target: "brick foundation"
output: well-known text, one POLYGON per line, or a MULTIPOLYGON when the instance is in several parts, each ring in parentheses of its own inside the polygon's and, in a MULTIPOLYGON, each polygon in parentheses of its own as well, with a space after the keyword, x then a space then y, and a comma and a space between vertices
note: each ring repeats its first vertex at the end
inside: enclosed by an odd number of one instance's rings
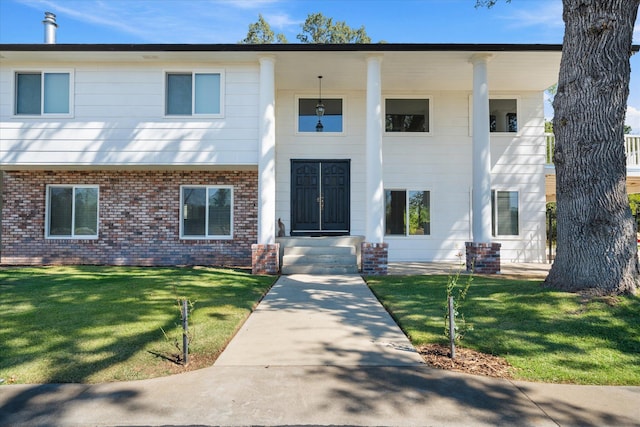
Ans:
POLYGON ((279 243, 273 244, 254 244, 251 246, 252 252, 252 274, 262 274, 273 275, 278 274, 280 269, 279 262, 279 243))
POLYGON ((248 266, 251 259, 251 244, 257 241, 257 171, 89 171, 4 171, 2 226, 2 249, 0 263, 5 264, 78 264, 159 266, 164 265, 217 265, 248 266), (73 239, 45 239, 46 188, 47 184, 86 184, 99 186, 99 237, 93 240, 73 239), (232 185, 234 190, 233 238, 226 240, 203 239, 193 240, 180 239, 180 185, 232 185))
POLYGON ((500 273, 500 253, 501 243, 484 243, 466 242, 466 271, 470 273, 485 274, 496 274, 500 273))
POLYGON ((367 275, 386 275, 388 272, 388 243, 373 243, 363 242, 361 245, 361 266, 362 274, 367 275))

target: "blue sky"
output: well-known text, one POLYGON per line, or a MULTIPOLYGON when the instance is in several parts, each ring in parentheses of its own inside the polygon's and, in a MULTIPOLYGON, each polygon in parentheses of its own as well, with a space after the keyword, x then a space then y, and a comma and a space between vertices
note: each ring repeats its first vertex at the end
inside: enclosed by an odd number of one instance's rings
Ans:
MULTIPOLYGON (((258 14, 262 14, 275 32, 283 33, 290 42, 297 42, 296 35, 300 32, 302 23, 310 13, 318 12, 356 28, 364 26, 373 42, 385 41, 392 43, 562 43, 563 29, 561 0, 514 0, 509 4, 501 0, 493 9, 475 8, 475 0, 192 0, 0 0, 0 43, 42 43, 44 30, 41 22, 45 11, 56 13, 59 26, 57 37, 57 43, 236 43, 246 36, 249 25, 257 21, 258 14)), ((640 133, 640 53, 632 56, 632 76, 627 121, 636 133, 640 133)), ((640 44, 640 23, 635 23, 634 44, 640 44)))

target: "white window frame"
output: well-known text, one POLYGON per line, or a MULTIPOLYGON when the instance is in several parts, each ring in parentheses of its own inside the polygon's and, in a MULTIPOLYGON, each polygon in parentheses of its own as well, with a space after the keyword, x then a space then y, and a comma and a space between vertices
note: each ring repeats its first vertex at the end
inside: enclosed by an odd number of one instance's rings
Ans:
MULTIPOLYGON (((190 185, 186 184, 180 186, 180 202, 179 229, 180 239, 189 240, 232 240, 234 235, 234 207, 235 203, 234 198, 234 187, 231 185, 190 185), (230 198, 231 202, 230 209, 230 230, 228 235, 185 235, 184 232, 184 202, 183 197, 185 188, 198 188, 205 189, 205 193, 206 195, 209 189, 223 189, 230 190, 230 198)), ((208 229, 208 210, 209 208, 208 199, 206 196, 205 215, 205 234, 208 229)))
MULTIPOLYGON (((521 112, 521 97, 519 96, 507 94, 496 94, 490 93, 488 97, 489 101, 494 100, 516 100, 516 113, 518 125, 518 128, 516 132, 489 132, 490 137, 498 136, 501 137, 511 137, 520 136, 522 131, 521 112)), ((469 131, 469 136, 473 136, 473 95, 470 93, 468 106, 469 110, 469 121, 468 125, 469 131)), ((487 117, 488 122, 491 117, 487 117)))
POLYGON ((12 118, 16 118, 20 119, 27 118, 71 118, 74 116, 75 70, 67 68, 60 69, 54 68, 48 68, 44 69, 38 68, 21 68, 12 70, 12 85, 11 89, 12 97, 12 118), (69 80, 68 113, 44 113, 45 93, 44 76, 47 74, 69 74, 69 80), (17 114, 18 94, 17 92, 18 88, 17 79, 18 74, 38 74, 39 72, 41 79, 41 85, 40 114, 17 114))
POLYGON ((433 191, 428 189, 419 189, 421 190, 405 188, 384 188, 385 196, 385 209, 384 222, 385 238, 406 237, 414 239, 417 238, 427 238, 432 236, 431 224, 433 224, 431 203, 433 191), (410 201, 409 192, 429 192, 429 219, 430 229, 428 234, 410 234, 410 201), (405 192, 405 227, 404 234, 386 234, 386 191, 402 192, 405 192))
POLYGON ((86 240, 93 240, 98 239, 99 235, 100 213, 100 190, 99 185, 77 184, 48 184, 46 187, 45 214, 45 238, 55 240, 67 239, 86 240), (50 197, 50 188, 72 188, 73 197, 72 198, 72 221, 71 234, 62 236, 60 235, 50 235, 50 197), (96 235, 75 235, 75 191, 79 188, 91 188, 96 189, 97 193, 96 222, 96 235))
POLYGON ((388 94, 383 97, 382 104, 383 132, 383 136, 388 137, 401 137, 405 138, 408 137, 413 138, 425 136, 433 136, 433 97, 430 95, 402 95, 388 94), (420 100, 428 100, 428 132, 390 132, 386 130, 386 101, 389 99, 397 99, 420 100))
POLYGON ((509 238, 515 238, 521 236, 521 193, 519 190, 510 188, 491 188, 492 196, 492 205, 495 206, 495 210, 492 215, 492 237, 509 238), (518 234, 499 234, 499 225, 498 202, 498 192, 516 193, 518 198, 517 200, 518 202, 517 210, 518 214, 518 225, 517 223, 518 230, 518 234))
POLYGON ((325 131, 321 132, 309 131, 300 131, 299 126, 299 109, 300 99, 313 99, 318 100, 318 96, 310 94, 295 95, 295 104, 294 131, 296 135, 303 136, 319 137, 326 136, 342 136, 346 135, 347 123, 346 110, 347 112, 347 100, 345 96, 330 94, 323 94, 323 99, 340 99, 342 103, 342 132, 333 132, 325 131))
POLYGON ((225 112, 226 97, 225 92, 225 73, 224 69, 197 69, 167 69, 163 70, 163 114, 165 118, 172 119, 209 118, 225 118, 225 112), (168 74, 191 74, 192 78, 192 97, 191 114, 167 114, 168 78, 168 74), (198 74, 218 74, 220 77, 219 100, 220 104, 220 112, 213 114, 208 113, 204 114, 195 112, 195 102, 196 104, 195 90, 196 80, 194 76, 198 74))
POLYGON ((505 131, 498 131, 490 132, 490 134, 505 135, 518 135, 520 132, 520 124, 518 119, 519 117, 519 105, 520 103, 518 97, 512 96, 514 97, 501 95, 492 96, 490 93, 489 100, 489 113, 491 116, 491 100, 514 100, 516 104, 516 112, 515 110, 516 116, 517 128, 515 132, 505 131))

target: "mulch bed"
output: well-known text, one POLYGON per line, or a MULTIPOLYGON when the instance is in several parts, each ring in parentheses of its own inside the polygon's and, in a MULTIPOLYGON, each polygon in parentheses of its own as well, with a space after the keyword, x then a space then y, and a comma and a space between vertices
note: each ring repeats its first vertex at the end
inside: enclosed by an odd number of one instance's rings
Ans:
POLYGON ((511 379, 513 368, 507 361, 500 357, 457 346, 455 350, 456 356, 455 360, 450 358, 450 347, 439 344, 430 344, 417 347, 417 351, 420 353, 427 364, 433 367, 472 374, 489 376, 500 378, 511 379))

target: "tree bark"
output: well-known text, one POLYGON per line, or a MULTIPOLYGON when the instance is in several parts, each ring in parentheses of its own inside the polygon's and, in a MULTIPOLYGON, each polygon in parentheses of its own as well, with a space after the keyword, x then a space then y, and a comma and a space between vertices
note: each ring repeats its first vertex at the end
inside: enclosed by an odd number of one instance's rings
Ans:
POLYGON ((629 88, 632 35, 640 0, 563 0, 563 15, 565 30, 557 93, 554 99, 554 118, 553 125, 556 141, 554 156, 557 187, 557 251, 555 261, 545 281, 546 285, 569 291, 587 290, 599 294, 634 294, 640 280, 635 221, 630 211, 626 187, 626 164, 623 129, 629 88))

